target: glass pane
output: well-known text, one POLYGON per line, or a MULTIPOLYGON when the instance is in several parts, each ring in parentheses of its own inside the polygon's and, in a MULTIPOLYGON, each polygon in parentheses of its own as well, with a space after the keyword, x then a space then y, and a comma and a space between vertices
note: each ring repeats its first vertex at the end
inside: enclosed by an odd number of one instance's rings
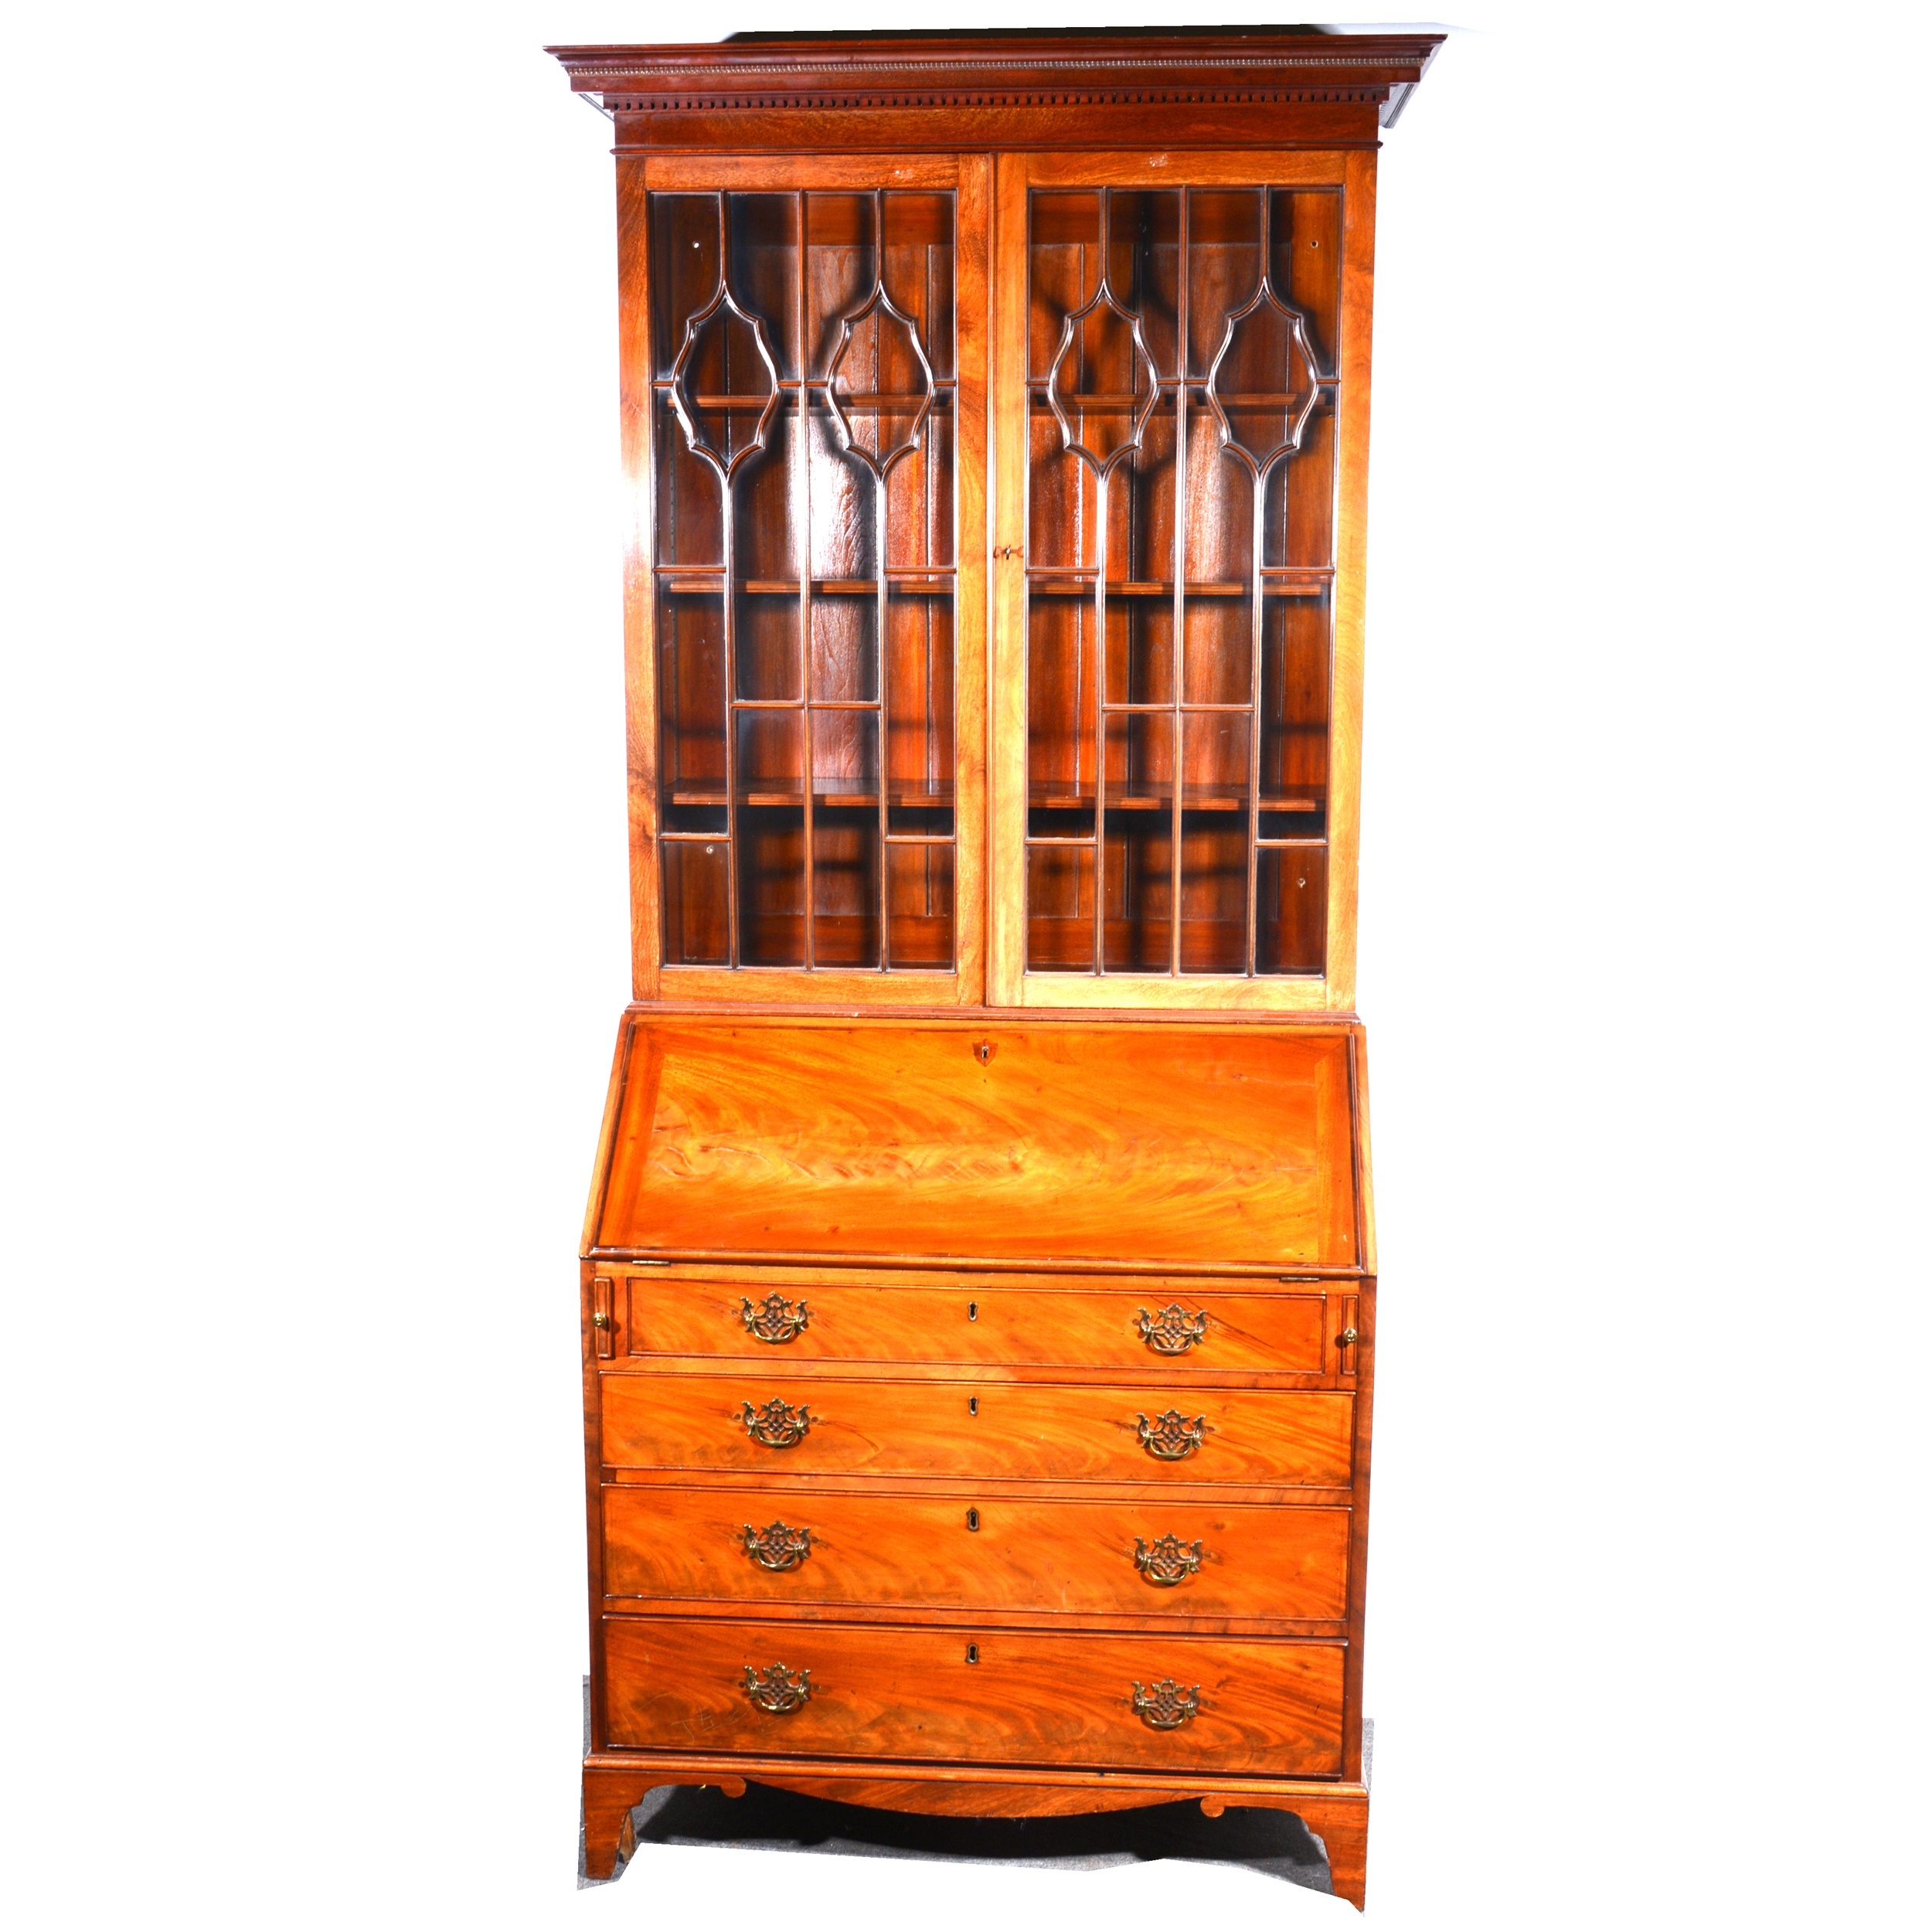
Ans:
POLYGON ((1105 869, 1104 964, 1107 971, 1167 973, 1171 970, 1173 845, 1171 798, 1124 797, 1120 804, 1108 807, 1104 852, 1105 869))
POLYGON ((1028 855, 1028 917, 1027 968, 1030 971, 1091 971, 1094 962, 1093 889, 1094 855, 1091 844, 1077 845, 1029 845, 1028 855))
POLYGON ((1332 189, 1092 189, 1039 192, 1029 203, 1029 970, 1236 974, 1320 971, 1325 927, 1342 198, 1332 189), (1100 959, 1080 927, 1097 889, 1104 916, 1100 959), (1096 821, 1095 713, 1101 709, 1104 810, 1096 821), (1185 449, 1175 447, 1184 395, 1185 449))
POLYGON ((767 584, 739 590, 735 599, 735 647, 737 696, 747 701, 798 700, 801 694, 801 668, 798 642, 800 617, 797 587, 767 584))
POLYGON ((1029 600, 1029 784, 1030 806, 1063 811, 1091 805, 1094 781, 1093 611, 1090 600, 1080 595, 1049 595, 1036 592, 1029 600))
POLYGON ((887 601, 886 758, 892 832, 950 835, 953 830, 954 753, 954 651, 952 598, 948 594, 896 592, 887 601))
POLYGON ((890 962, 897 969, 951 969, 954 959, 954 852, 951 844, 889 845, 888 852, 890 962))
POLYGON ((662 845, 662 915, 665 961, 668 964, 722 964, 729 963, 728 846, 724 841, 694 842, 667 838, 662 845))
POLYGON ((887 478, 886 561, 889 570, 950 569, 954 559, 954 410, 951 395, 941 391, 935 395, 923 423, 918 427, 918 445, 893 463, 887 478))
POLYGON ((804 957, 803 805, 771 806, 741 802, 736 810, 740 963, 747 965, 801 965, 804 957))
POLYGON ((1172 665, 1173 604, 1170 587, 1161 587, 1146 595, 1111 595, 1107 607, 1107 699, 1110 704, 1172 703, 1172 665))
POLYGON ((1181 963, 1183 973, 1240 974, 1246 971, 1248 836, 1245 814, 1218 811, 1187 811, 1182 815, 1181 963))
POLYGON ((878 610, 875 588, 838 591, 823 580, 815 586, 811 608, 811 696, 815 702, 876 702, 879 696, 878 610))
POLYGON ((1320 974, 1325 970, 1326 911, 1326 849, 1323 845, 1315 843, 1281 848, 1264 848, 1257 853, 1257 971, 1270 974, 1320 974))
POLYGON ((872 710, 818 709, 811 713, 813 792, 816 805, 820 810, 866 811, 876 821, 879 806, 878 715, 872 710))
POLYGON ((660 566, 723 568, 722 485, 716 469, 692 451, 667 397, 660 396, 656 410, 656 559, 660 566))
POLYGON ((825 799, 816 798, 813 840, 814 918, 813 922, 814 962, 816 966, 877 967, 879 962, 879 835, 875 794, 869 809, 853 805, 828 808, 825 799))
POLYGON ((952 967, 955 743, 956 375, 952 195, 887 191, 855 194, 657 195, 650 199, 663 828, 667 899, 675 877, 680 935, 667 959, 750 965, 952 967), (906 844, 903 857, 884 847, 885 818, 906 844), (703 917, 686 908, 702 879, 703 917), (886 954, 887 931, 900 934, 900 957, 886 954))
POLYGON ((1181 958, 1183 972, 1229 974, 1247 971, 1250 779, 1249 755, 1250 716, 1243 713, 1190 713, 1184 719, 1181 958))
POLYGON ((724 804, 726 777, 724 614, 722 596, 685 589, 678 579, 669 579, 658 600, 657 647, 661 723, 660 787, 664 804, 724 804))
POLYGON ((1262 808, 1315 814, 1325 824, 1328 791, 1331 668, 1331 594, 1326 586, 1285 586, 1264 599, 1263 714, 1260 764, 1262 808))

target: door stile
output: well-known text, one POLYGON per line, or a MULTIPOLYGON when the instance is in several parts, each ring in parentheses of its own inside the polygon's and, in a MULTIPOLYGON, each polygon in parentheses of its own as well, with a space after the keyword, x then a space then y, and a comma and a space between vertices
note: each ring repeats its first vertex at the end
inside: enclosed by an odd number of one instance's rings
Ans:
POLYGON ((1002 152, 994 161, 993 332, 991 409, 995 471, 992 549, 995 565, 988 727, 992 798, 988 817, 990 946, 986 992, 989 1004, 1017 1006, 1023 997, 1026 934, 1028 719, 1026 594, 1029 556, 1027 430, 1028 156, 1002 152))
POLYGON ((799 649, 803 768, 802 825, 804 969, 808 975, 815 971, 816 911, 815 789, 811 779, 813 706, 811 477, 811 434, 808 327, 810 255, 807 191, 800 187, 794 199, 798 274, 794 305, 798 379, 797 423, 799 455, 795 470, 794 514, 798 535, 800 611, 799 649))
POLYGON ((1330 710, 1328 900, 1325 968, 1328 1005, 1338 1009, 1352 1009, 1355 998, 1360 791, 1360 748, 1363 699, 1366 552, 1376 169, 1376 154, 1363 151, 1343 157, 1343 269, 1338 356, 1337 451, 1330 710))
POLYGON ((621 155, 616 163, 619 291, 621 459, 626 510, 623 596, 626 706, 626 753, 633 999, 648 1002, 658 998, 662 906, 659 868, 658 734, 655 587, 655 414, 649 276, 650 235, 645 163, 621 155))

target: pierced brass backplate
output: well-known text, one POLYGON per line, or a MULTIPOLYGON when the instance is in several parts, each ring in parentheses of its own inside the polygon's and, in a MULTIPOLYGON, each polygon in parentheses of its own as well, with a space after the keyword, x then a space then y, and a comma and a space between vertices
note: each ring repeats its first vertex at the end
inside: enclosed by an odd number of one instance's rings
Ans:
POLYGON ((1136 1536, 1134 1565, 1150 1583, 1160 1587, 1174 1587, 1198 1571, 1204 1555, 1203 1545, 1198 1540, 1185 1546, 1172 1532, 1162 1535, 1151 1546, 1136 1536))
POLYGON ((794 1341, 809 1325, 809 1306, 802 1298, 794 1304, 775 1291, 755 1305, 749 1298, 742 1298, 742 1318, 746 1329, 760 1342, 776 1345, 794 1341))
POLYGON ((1138 1435, 1141 1446, 1156 1459, 1174 1461, 1184 1458, 1202 1446, 1206 1430, 1205 1414, 1198 1416, 1189 1423, 1178 1410, 1171 1409, 1151 1422, 1145 1414, 1137 1413, 1138 1435))
POLYGON ((797 1569, 811 1553, 813 1532, 808 1528, 791 1529, 779 1519, 760 1532, 748 1523, 743 1526, 744 1546, 747 1554, 762 1567, 774 1572, 788 1572, 797 1569))
POLYGON ((1182 1689, 1171 1677, 1146 1689, 1137 1680, 1132 1685, 1132 1707, 1149 1727, 1157 1730, 1175 1730, 1195 1719, 1199 1710, 1199 1684, 1182 1689))
POLYGON ((747 1664, 743 1687, 750 1701, 758 1709, 770 1714, 781 1715, 795 1711, 808 1701, 811 1693, 810 1669, 792 1672, 781 1662, 760 1671, 747 1664))
POLYGON ((794 1407, 775 1396, 757 1408, 747 1400, 743 1403, 743 1423, 752 1439, 768 1447, 783 1448, 797 1445, 808 1433, 814 1420, 806 1403, 794 1407))
POLYGON ((1176 1302, 1151 1315, 1145 1308, 1139 1309, 1136 1321, 1141 1338, 1152 1351, 1170 1356, 1183 1354, 1206 1339, 1207 1318, 1205 1310, 1191 1315, 1176 1302))

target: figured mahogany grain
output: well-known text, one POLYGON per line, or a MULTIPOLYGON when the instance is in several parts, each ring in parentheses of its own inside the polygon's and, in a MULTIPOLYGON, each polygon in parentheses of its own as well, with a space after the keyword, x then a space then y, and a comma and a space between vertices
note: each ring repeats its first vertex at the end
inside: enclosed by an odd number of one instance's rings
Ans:
POLYGON ((1134 1026, 1031 1027, 1024 1021, 879 1027, 640 1015, 600 1221, 598 1246, 620 1250, 1005 1257, 1047 1263, 1112 1259, 1174 1266, 1351 1267, 1358 1247, 1346 1031, 1134 1026))
POLYGON ((910 1496, 885 1490, 859 1494, 774 1487, 757 1495, 708 1488, 608 1488, 602 1494, 606 1597, 706 1598, 801 1607, 872 1605, 957 1611, 1034 1611, 1055 1615, 1137 1615, 1152 1621, 1218 1617, 1301 1621, 1337 1620, 1345 1615, 1349 1512, 1334 1508, 1281 1509, 1236 1504, 910 1496), (761 1534, 775 1523, 810 1532, 809 1548, 792 1570, 763 1568, 747 1550, 747 1525, 761 1534), (1153 1583, 1135 1561, 1168 1535, 1199 1553, 1199 1568, 1171 1586, 1153 1583))
POLYGON ((953 1382, 832 1379, 750 1365, 735 1374, 606 1373, 602 1379, 601 1448, 606 1466, 693 1470, 756 1470, 779 1478, 814 1474, 1046 1478, 1068 1481, 1159 1481, 1234 1485, 1345 1486, 1350 1480, 1353 1396, 1324 1392, 1189 1388, 1183 1377, 1151 1372, 1141 1389, 960 1379, 953 1382), (1201 1446, 1174 1461, 1155 1457, 1141 1444, 1138 1417, 1156 1423, 1168 1410, 1205 1419, 1201 1446), (744 1404, 757 1412, 774 1399, 810 1412, 810 1427, 794 1445, 775 1447, 753 1438, 744 1423, 744 1404))
POLYGON ((865 1754, 906 1759, 1056 1764, 1291 1775, 1339 1774, 1342 1647, 1320 1641, 1009 1631, 842 1625, 819 1621, 784 1628, 767 1621, 612 1617, 603 1627, 611 1742, 617 1748, 865 1754), (1151 1729, 1134 1710, 1133 1688, 1171 1679, 1182 1689, 1199 1686, 1199 1715, 1171 1731, 1151 1729), (747 1666, 762 1672, 774 1664, 811 1674, 811 1696, 799 1709, 777 1715, 754 1708, 744 1689, 747 1666))
POLYGON ((1195 1369, 1321 1375, 1330 1364, 1324 1345, 1324 1298, 1318 1293, 1233 1293, 1226 1284, 1161 1277, 1122 1289, 1020 1287, 996 1282, 887 1286, 850 1282, 806 1283, 749 1274, 736 1281, 691 1279, 655 1270, 624 1276, 622 1351, 631 1355, 724 1356, 768 1366, 819 1360, 1036 1364, 1179 1372, 1195 1369), (747 1301, 755 1314, 773 1294, 804 1324, 781 1342, 762 1341, 744 1320, 747 1301), (1206 1322, 1198 1342, 1185 1330, 1183 1352, 1162 1354, 1142 1333, 1142 1315, 1154 1340, 1162 1339, 1162 1314, 1172 1305, 1206 1322))

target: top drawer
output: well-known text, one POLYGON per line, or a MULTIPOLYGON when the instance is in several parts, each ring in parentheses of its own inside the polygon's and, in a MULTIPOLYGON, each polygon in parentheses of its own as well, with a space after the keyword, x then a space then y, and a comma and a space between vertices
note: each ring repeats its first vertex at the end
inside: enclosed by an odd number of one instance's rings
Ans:
POLYGON ((1152 1362, 1187 1363, 1206 1370, 1323 1375, 1343 1366, 1324 1337, 1328 1296, 1318 1289, 1257 1291, 1249 1284, 1172 1278, 1065 1284, 1037 1281, 868 1282, 615 1270, 617 1354, 819 1362, 920 1362, 1145 1369, 1152 1362))

